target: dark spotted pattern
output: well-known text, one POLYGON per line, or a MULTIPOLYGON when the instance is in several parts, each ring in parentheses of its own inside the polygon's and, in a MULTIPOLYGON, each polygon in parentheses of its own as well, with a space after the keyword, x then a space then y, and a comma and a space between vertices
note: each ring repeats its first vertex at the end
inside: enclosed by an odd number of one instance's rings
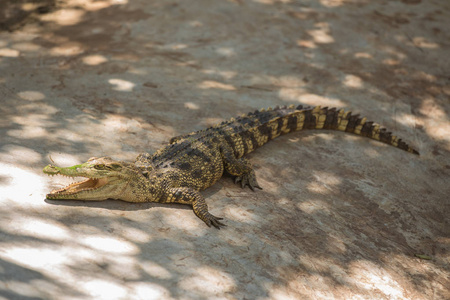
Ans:
POLYGON ((185 171, 190 171, 192 168, 190 164, 191 163, 184 162, 180 164, 179 165, 178 167, 182 170, 185 171))

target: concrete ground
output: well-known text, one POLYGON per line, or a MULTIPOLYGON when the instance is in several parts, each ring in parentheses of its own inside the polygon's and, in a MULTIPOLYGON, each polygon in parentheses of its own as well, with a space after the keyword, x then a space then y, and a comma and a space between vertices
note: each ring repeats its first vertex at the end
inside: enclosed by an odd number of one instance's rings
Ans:
POLYGON ((0 291, 0 299, 414 299, 449 299, 450 206, 450 84, 450 1, 437 0, 302 0, 204 0, 192 1, 170 0, 54 0, 8 1, 0 5, 0 291), (204 192, 212 214, 224 217, 227 227, 220 231, 206 227, 189 208, 180 205, 132 204, 113 200, 101 202, 45 201, 45 194, 66 184, 71 179, 44 176, 41 169, 52 161, 63 167, 86 161, 89 157, 108 155, 121 160, 133 160, 138 153, 155 151, 175 135, 197 130, 237 115, 263 107, 299 103, 347 108, 380 122, 420 151, 421 157, 370 140, 340 132, 308 131, 283 136, 249 155, 264 191, 241 190, 228 176, 204 192))

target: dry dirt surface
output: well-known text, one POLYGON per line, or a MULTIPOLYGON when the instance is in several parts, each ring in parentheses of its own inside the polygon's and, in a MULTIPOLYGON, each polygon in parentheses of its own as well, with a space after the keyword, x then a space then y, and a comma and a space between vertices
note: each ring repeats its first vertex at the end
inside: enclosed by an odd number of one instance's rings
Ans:
POLYGON ((450 0, 192 0, 118 0, 4 1, 0 7, 0 299, 259 299, 449 299, 450 202, 450 0), (194 215, 190 207, 149 203, 134 204, 113 200, 98 202, 45 200, 45 194, 68 183, 71 179, 45 176, 41 169, 52 161, 63 167, 86 161, 89 157, 108 155, 120 160, 132 160, 141 152, 154 152, 171 138, 259 108, 290 104, 300 104, 342 107, 365 115, 387 127, 422 153, 418 156, 360 137, 339 132, 305 131, 281 137, 249 155, 263 190, 255 192, 236 186, 228 176, 204 192, 212 214, 224 217, 227 227, 220 231, 209 228, 194 215))

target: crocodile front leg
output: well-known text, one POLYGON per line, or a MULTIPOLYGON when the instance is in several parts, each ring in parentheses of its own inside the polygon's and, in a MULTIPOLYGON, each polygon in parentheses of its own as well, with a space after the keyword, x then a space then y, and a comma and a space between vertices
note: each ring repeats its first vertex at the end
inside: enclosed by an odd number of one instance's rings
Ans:
POLYGON ((210 214, 205 200, 203 196, 197 191, 193 189, 185 187, 179 187, 177 188, 170 188, 167 193, 162 202, 165 203, 174 203, 187 204, 192 206, 194 212, 199 218, 205 222, 208 227, 212 225, 218 229, 222 226, 227 226, 219 221, 223 219, 210 214))
POLYGON ((263 189, 259 185, 256 179, 256 176, 250 162, 246 158, 241 158, 237 159, 234 155, 233 151, 227 147, 223 147, 221 150, 222 157, 224 164, 225 170, 231 175, 235 176, 235 183, 241 182, 241 187, 244 188, 247 184, 253 192, 256 188, 263 189))

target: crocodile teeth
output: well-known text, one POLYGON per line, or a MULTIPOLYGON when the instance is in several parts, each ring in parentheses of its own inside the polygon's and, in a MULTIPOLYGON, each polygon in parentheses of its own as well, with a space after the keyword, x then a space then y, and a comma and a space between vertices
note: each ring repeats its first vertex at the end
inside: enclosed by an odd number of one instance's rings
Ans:
MULTIPOLYGON (((87 191, 94 190, 100 188, 104 186, 108 183, 108 179, 106 178, 88 178, 84 180, 79 182, 75 182, 67 186, 60 189, 54 190, 48 195, 60 195, 73 194, 78 193, 83 191, 87 191)), ((72 177, 70 176, 65 176, 68 177, 72 177)))

